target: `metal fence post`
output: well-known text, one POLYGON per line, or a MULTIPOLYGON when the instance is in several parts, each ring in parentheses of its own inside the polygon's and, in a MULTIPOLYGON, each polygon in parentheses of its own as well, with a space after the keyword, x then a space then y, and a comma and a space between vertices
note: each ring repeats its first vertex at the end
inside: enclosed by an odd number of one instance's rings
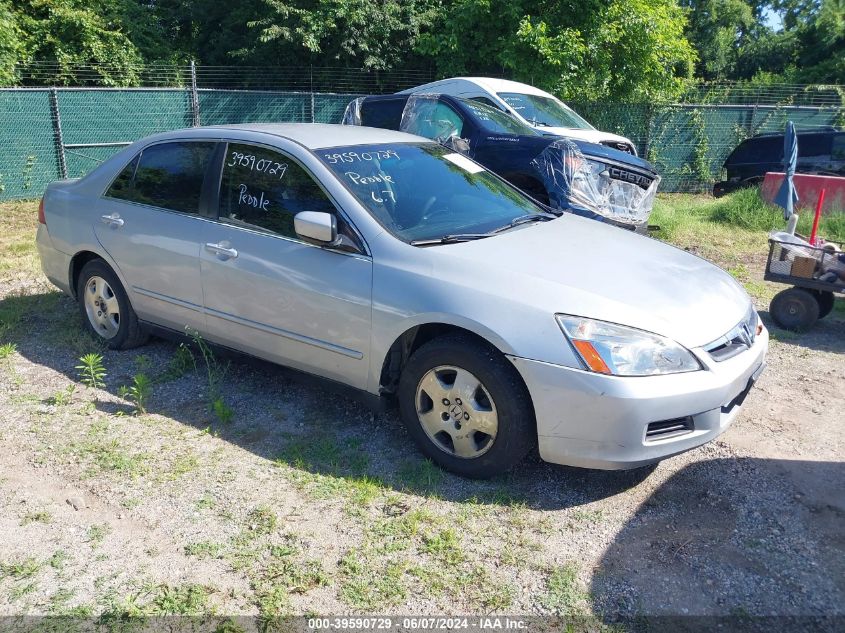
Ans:
POLYGON ((200 126, 200 116, 197 83, 196 65, 192 59, 190 66, 191 86, 191 104, 192 126, 196 127, 200 126))
POLYGON ((646 122, 645 137, 643 142, 642 157, 648 160, 651 142, 653 120, 654 116, 654 107, 653 103, 649 102, 646 107, 646 122))
POLYGON ((311 119, 312 124, 315 122, 315 98, 313 80, 313 66, 309 65, 310 91, 311 119))
POLYGON ((68 173, 60 114, 56 87, 50 88, 50 102, 54 133, 54 137, 61 178, 68 179, 68 173))

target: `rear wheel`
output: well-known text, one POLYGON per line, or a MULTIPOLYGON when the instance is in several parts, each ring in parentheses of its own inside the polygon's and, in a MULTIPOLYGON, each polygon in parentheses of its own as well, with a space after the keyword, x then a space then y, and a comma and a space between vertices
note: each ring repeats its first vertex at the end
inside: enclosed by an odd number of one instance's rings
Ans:
POLYGON ((79 275, 77 286, 77 297, 83 321, 90 332, 102 340, 112 349, 127 349, 138 346, 146 342, 148 335, 140 326, 125 291, 113 270, 102 259, 96 259, 86 263, 79 275))
POLYGON ((817 321, 821 313, 819 301, 813 292, 800 288, 795 287, 781 291, 773 299, 770 305, 770 313, 776 324, 784 329, 799 332, 807 331, 817 321))
POLYGON ((518 374, 498 350, 487 344, 464 335, 449 335, 432 340, 421 347, 410 358, 401 375, 398 393, 401 414, 408 431, 425 455, 449 471, 472 478, 487 478, 509 470, 521 461, 536 442, 536 429, 530 397, 518 374))

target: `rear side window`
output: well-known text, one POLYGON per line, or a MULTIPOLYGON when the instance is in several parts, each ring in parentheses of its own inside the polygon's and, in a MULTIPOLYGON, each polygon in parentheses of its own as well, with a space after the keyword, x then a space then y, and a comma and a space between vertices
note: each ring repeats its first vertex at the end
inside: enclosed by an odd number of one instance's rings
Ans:
POLYGON ((117 177, 107 192, 107 196, 188 214, 198 214, 202 184, 215 146, 215 142, 174 142, 154 145, 146 148, 117 177))
POLYGON ((729 163, 739 164, 750 163, 761 163, 782 162, 784 136, 773 136, 749 139, 743 142, 733 151, 728 160, 729 163))
POLYGON ((803 134, 798 136, 798 151, 799 157, 812 157, 827 156, 831 154, 831 147, 832 135, 828 134, 803 134))
POLYGON ((372 101, 364 100, 361 106, 361 117, 362 125, 372 127, 395 130, 399 129, 403 111, 407 100, 403 99, 399 99, 372 101))
POLYGON ((296 237, 294 226, 294 216, 301 211, 318 211, 336 213, 334 206, 313 178, 293 160, 276 151, 256 146, 229 143, 223 167, 220 195, 219 220, 226 223, 251 229, 271 232, 286 237, 296 237))

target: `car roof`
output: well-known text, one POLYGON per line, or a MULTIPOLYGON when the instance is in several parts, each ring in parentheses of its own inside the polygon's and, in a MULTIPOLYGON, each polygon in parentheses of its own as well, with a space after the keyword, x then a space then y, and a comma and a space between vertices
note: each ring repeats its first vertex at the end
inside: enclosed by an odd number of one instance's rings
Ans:
POLYGON ((176 130, 159 135, 157 139, 182 138, 187 136, 210 137, 224 129, 241 132, 253 132, 259 135, 272 135, 291 140, 309 149, 317 149, 341 146, 386 143, 431 142, 418 136, 386 129, 334 124, 308 123, 250 123, 199 127, 176 130))
POLYGON ((492 93, 507 92, 512 92, 535 95, 546 96, 551 96, 547 92, 533 86, 519 82, 504 79, 485 77, 454 77, 446 79, 439 80, 410 89, 415 92, 429 89, 434 90, 441 86, 451 82, 463 81, 472 83, 492 93))

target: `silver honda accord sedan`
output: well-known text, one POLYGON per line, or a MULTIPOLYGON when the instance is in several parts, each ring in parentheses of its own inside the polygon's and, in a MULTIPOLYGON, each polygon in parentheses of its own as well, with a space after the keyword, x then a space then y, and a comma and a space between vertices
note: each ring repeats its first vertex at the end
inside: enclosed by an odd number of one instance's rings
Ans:
POLYGON ((724 271, 695 256, 661 242, 568 214, 556 216, 465 156, 419 137, 381 129, 313 124, 253 125, 183 129, 146 138, 118 153, 82 179, 51 183, 43 197, 37 239, 43 270, 51 282, 78 301, 85 326, 116 350, 141 345, 151 330, 198 331, 206 340, 353 387, 377 402, 397 401, 405 426, 423 453, 446 469, 470 477, 489 477, 513 467, 536 445, 542 458, 555 463, 602 469, 635 468, 693 448, 717 437, 737 417, 744 399, 764 367, 768 336, 745 291, 724 271))

